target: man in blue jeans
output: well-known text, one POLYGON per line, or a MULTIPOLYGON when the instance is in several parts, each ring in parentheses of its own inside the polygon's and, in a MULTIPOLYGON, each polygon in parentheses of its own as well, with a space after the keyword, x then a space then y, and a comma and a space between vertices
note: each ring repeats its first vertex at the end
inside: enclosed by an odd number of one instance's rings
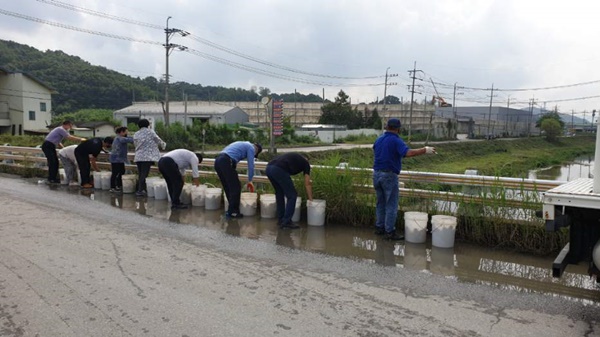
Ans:
POLYGON ((276 157, 267 164, 266 171, 267 176, 275 190, 277 209, 277 215, 280 228, 296 229, 300 227, 291 221, 295 208, 297 196, 297 192, 294 186, 291 176, 296 174, 303 173, 304 177, 304 183, 308 200, 312 201, 312 182, 310 178, 310 164, 304 156, 294 152, 290 152, 276 157), (284 202, 287 197, 287 204, 284 202))
POLYGON ((376 191, 377 202, 376 205, 376 235, 384 235, 385 240, 403 240, 404 237, 396 233, 395 226, 397 216, 399 200, 399 189, 398 176, 401 170, 402 162, 402 158, 407 157, 411 157, 426 154, 436 154, 435 147, 425 147, 417 149, 410 149, 399 136, 401 125, 400 119, 393 118, 387 121, 386 131, 375 142, 373 146, 374 153, 373 178, 373 184, 376 191))

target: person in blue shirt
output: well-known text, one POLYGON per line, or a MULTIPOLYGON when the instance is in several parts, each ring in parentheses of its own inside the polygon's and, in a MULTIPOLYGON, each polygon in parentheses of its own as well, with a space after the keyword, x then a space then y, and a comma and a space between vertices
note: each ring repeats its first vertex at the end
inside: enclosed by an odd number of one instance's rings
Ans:
POLYGON ((254 160, 262 151, 262 146, 257 143, 253 143, 245 141, 237 141, 228 145, 215 159, 214 166, 223 187, 226 196, 229 202, 229 206, 225 216, 232 218, 240 218, 244 216, 240 213, 241 184, 236 167, 238 162, 245 159, 247 160, 248 187, 252 192, 254 188, 252 181, 254 174, 254 160))
POLYGON ((109 161, 111 164, 111 187, 110 192, 115 193, 122 193, 122 176, 125 172, 125 164, 129 162, 127 156, 128 152, 127 147, 128 142, 133 144, 134 141, 132 137, 128 137, 128 127, 120 127, 115 130, 117 137, 113 140, 111 152, 109 156, 109 161))
POLYGON ((417 149, 410 149, 399 136, 401 125, 400 119, 393 118, 387 121, 386 131, 375 142, 373 146, 374 155, 373 176, 373 183, 376 193, 376 229, 375 234, 380 235, 384 235, 384 239, 389 240, 403 240, 404 237, 396 233, 395 225, 397 217, 399 198, 399 188, 398 175, 400 174, 402 163, 402 158, 407 157, 411 157, 426 154, 436 154, 435 147, 425 147, 417 149))

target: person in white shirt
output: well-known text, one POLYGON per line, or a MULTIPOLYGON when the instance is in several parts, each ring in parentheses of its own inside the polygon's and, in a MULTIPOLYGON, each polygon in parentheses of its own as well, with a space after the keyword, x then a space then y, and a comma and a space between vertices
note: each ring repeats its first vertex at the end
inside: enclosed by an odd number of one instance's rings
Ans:
POLYGON ((76 180, 77 164, 74 151, 78 145, 71 145, 61 149, 58 153, 58 157, 63 165, 65 172, 65 179, 67 185, 76 180))
POLYGON ((192 170, 193 184, 198 187, 199 183, 199 174, 198 165, 202 162, 203 158, 201 154, 184 149, 176 149, 165 154, 158 160, 158 168, 165 180, 167 184, 169 195, 171 199, 171 209, 185 209, 189 207, 181 203, 180 197, 184 184, 185 169, 189 168, 192 170))

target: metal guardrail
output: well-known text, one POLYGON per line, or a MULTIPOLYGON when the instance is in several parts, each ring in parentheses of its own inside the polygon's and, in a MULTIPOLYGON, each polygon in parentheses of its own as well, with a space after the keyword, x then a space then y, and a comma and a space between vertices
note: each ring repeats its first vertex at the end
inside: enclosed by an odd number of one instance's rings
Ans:
MULTIPOLYGON (((412 171, 402 171, 398 180, 403 183, 433 183, 459 186, 494 187, 504 189, 513 189, 521 191, 543 192, 567 182, 562 181, 486 176, 412 171)), ((400 188, 401 195, 406 196, 447 201, 481 203, 488 198, 480 196, 453 192, 439 191, 410 188, 400 188)), ((0 165, 19 165, 18 162, 33 163, 47 163, 42 151, 38 148, 7 146, 0 146, 0 160, 13 160, 16 164, 7 164, 0 162, 0 165)), ((214 158, 205 158, 200 165, 200 177, 217 177, 213 169, 214 163, 214 158)), ((312 168, 323 169, 333 169, 345 172, 348 170, 358 175, 367 173, 372 174, 373 169, 347 167, 347 168, 312 165, 312 168)), ((101 153, 98 157, 98 167, 110 170, 107 154, 101 153)), ((503 199, 503 206, 521 207, 525 202, 518 199, 503 199)), ((374 194, 374 190, 371 185, 357 186, 362 193, 374 194)), ((255 166, 255 171, 265 171, 268 162, 256 161, 255 166)), ((269 183, 268 177, 255 174, 254 181, 260 183, 269 183)), ((247 162, 243 161, 237 164, 239 169, 247 169, 247 162)), ((126 169, 137 171, 136 165, 126 165, 126 169)), ((129 153, 128 158, 133 162, 134 153, 129 153)), ((245 179, 246 174, 239 174, 241 182, 245 179)), ((153 166, 150 171, 158 173, 157 167, 153 166)))

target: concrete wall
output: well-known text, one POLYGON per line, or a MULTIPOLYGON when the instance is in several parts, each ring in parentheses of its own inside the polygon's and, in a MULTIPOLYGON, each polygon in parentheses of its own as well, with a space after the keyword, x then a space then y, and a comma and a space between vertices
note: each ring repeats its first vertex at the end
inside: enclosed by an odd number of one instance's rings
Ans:
MULTIPOLYGON (((50 123, 51 115, 51 93, 46 87, 20 73, 12 73, 8 74, 0 73, 0 102, 8 105, 8 119, 10 119, 10 127, 0 129, 4 132, 11 133, 13 127, 16 134, 23 134, 25 130, 41 130, 46 129, 46 122, 50 123), (29 111, 35 111, 35 120, 29 120, 29 111), (46 111, 41 111, 40 106, 41 101, 46 103, 46 111)), ((0 119, 4 119, 5 115, 4 112, 0 117, 0 119)))
POLYGON ((318 138, 321 142, 328 143, 333 143, 335 139, 338 139, 346 137, 350 135, 380 135, 382 131, 371 129, 359 129, 355 130, 329 130, 307 131, 295 131, 295 134, 301 136, 312 136, 318 138))
POLYGON ((80 137, 90 138, 95 137, 105 137, 109 136, 111 137, 115 137, 115 128, 111 125, 102 125, 93 129, 83 130, 79 129, 75 130, 74 128, 73 133, 73 134, 80 137))
POLYGON ((25 130, 42 130, 47 128, 45 127, 51 123, 51 95, 48 89, 37 82, 32 80, 25 75, 19 74, 22 79, 24 96, 23 101, 23 124, 25 130), (35 120, 29 120, 29 111, 35 111, 35 120), (45 111, 42 111, 41 103, 45 103, 45 111))

